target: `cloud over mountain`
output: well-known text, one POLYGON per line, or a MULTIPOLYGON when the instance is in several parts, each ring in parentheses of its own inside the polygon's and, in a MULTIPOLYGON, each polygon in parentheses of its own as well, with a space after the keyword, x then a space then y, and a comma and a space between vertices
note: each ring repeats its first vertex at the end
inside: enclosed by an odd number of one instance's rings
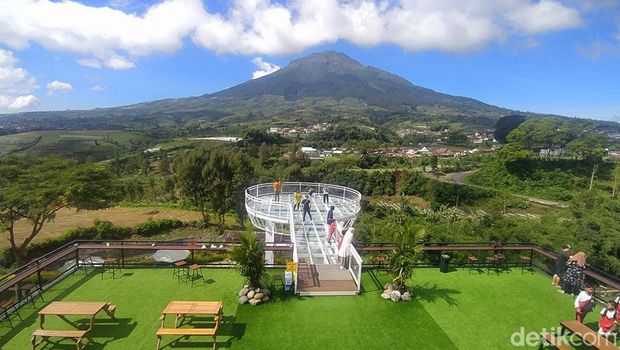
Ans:
POLYGON ((296 53, 310 47, 342 40, 361 46, 388 44, 396 45, 410 51, 435 50, 458 52, 473 50, 514 35, 532 35, 578 27, 581 23, 580 13, 575 9, 557 0, 469 0, 394 0, 390 1, 368 0, 293 0, 283 3, 273 0, 233 0, 228 11, 218 12, 212 10, 200 0, 165 0, 150 6, 142 13, 123 12, 122 8, 96 7, 74 1, 28 0, 4 0, 0 14, 0 43, 16 50, 23 49, 33 42, 48 49, 79 54, 79 64, 94 68, 127 69, 134 67, 140 57, 158 53, 173 53, 182 46, 185 39, 190 38, 196 45, 218 53, 277 55, 296 53))

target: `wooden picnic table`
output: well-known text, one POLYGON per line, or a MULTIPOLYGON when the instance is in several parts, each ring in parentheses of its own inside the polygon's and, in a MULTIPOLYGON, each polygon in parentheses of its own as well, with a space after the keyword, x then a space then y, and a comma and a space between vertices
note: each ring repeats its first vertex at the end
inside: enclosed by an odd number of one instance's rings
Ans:
POLYGON ((44 329, 45 316, 50 315, 56 315, 63 319, 67 316, 77 315, 82 316, 90 316, 90 321, 88 331, 91 331, 93 327, 95 317, 100 311, 105 310, 110 317, 114 318, 114 312, 117 307, 106 302, 58 302, 53 302, 38 312, 40 319, 40 328, 44 329))
POLYGON ((156 333, 158 338, 157 349, 160 349, 162 338, 164 335, 187 336, 211 336, 213 339, 213 349, 215 350, 216 346, 216 334, 219 327, 223 311, 223 303, 220 301, 171 301, 162 312, 160 329, 156 333), (213 328, 178 328, 180 320, 188 315, 214 315, 214 324, 213 328), (175 328, 165 328, 165 321, 166 315, 175 315, 175 328))
POLYGON ((223 311, 223 303, 220 301, 171 301, 166 307, 162 313, 162 322, 161 327, 164 328, 164 323, 166 315, 175 314, 175 328, 178 327, 178 321, 186 315, 214 315, 214 321, 218 324, 223 311))
POLYGON ((115 318, 114 314, 117 307, 107 302, 53 302, 38 312, 40 320, 40 329, 33 331, 31 341, 33 350, 41 343, 49 341, 49 338, 55 337, 69 339, 75 341, 77 349, 80 350, 84 347, 82 340, 85 336, 90 342, 94 342, 90 334, 93 328, 95 316, 103 309, 110 317, 115 318), (45 319, 47 315, 55 315, 70 323, 65 317, 77 315, 82 316, 90 316, 89 328, 85 330, 48 330, 44 328, 45 319), (41 337, 43 339, 37 342, 37 337, 41 337))
POLYGON ((604 337, 600 335, 596 331, 591 329, 582 323, 573 319, 568 321, 561 321, 562 331, 568 330, 575 335, 579 337, 588 345, 597 349, 604 350, 620 350, 620 348, 608 340, 604 337))

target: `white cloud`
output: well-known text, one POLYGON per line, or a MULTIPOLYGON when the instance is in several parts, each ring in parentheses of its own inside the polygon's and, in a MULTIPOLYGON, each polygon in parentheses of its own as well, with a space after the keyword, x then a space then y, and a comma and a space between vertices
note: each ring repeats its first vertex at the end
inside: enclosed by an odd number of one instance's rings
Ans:
POLYGON ((105 91, 106 89, 105 85, 97 84, 90 87, 91 92, 92 91, 96 91, 100 92, 101 91, 105 91))
POLYGON ((62 82, 57 80, 55 80, 49 83, 48 83, 46 87, 48 91, 48 95, 53 95, 58 92, 59 93, 67 92, 73 90, 73 88, 71 84, 66 82, 62 82))
POLYGON ((38 88, 37 80, 25 69, 17 66, 18 62, 11 51, 0 49, 0 111, 14 110, 32 108, 38 106, 38 99, 31 94, 38 88))
MULTIPOLYGON (((82 55, 79 64, 94 68, 129 69, 142 56, 158 53, 170 53, 179 49, 185 39, 190 38, 199 46, 219 53, 279 55, 296 53, 310 47, 342 40, 361 46, 392 44, 411 51, 434 50, 458 52, 472 50, 513 35, 531 35, 577 27, 582 23, 577 10, 556 0, 323 0, 291 0, 283 3, 275 0, 233 0, 228 11, 224 13, 209 12, 202 0, 165 0, 149 7, 141 14, 126 12, 119 8, 89 6, 73 1, 29 0, 4 0, 0 14, 0 43, 15 49, 22 49, 32 42, 53 50, 71 52, 82 55)), ((111 0, 115 6, 127 2, 111 0)))
POLYGON ((97 69, 102 68, 102 64, 101 63, 98 59, 90 58, 86 58, 82 59, 78 59, 77 62, 81 65, 86 67, 95 68, 97 69))
POLYGON ((252 77, 252 79, 256 79, 272 73, 280 69, 280 66, 273 64, 263 60, 261 57, 255 57, 252 61, 252 63, 256 65, 258 69, 258 70, 253 72, 252 77))

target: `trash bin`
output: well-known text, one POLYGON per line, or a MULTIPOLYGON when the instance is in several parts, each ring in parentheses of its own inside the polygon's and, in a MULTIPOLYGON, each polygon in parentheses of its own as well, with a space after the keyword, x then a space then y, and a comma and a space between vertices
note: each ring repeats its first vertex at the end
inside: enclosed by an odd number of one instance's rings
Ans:
POLYGON ((440 270, 442 273, 446 273, 449 272, 449 264, 450 256, 446 254, 442 254, 440 257, 440 270))

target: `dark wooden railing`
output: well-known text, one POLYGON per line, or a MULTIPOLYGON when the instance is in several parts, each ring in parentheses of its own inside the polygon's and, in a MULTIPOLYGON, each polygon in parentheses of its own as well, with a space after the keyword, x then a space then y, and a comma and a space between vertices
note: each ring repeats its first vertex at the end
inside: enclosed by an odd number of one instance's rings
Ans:
MULTIPOLYGON (((158 241, 84 241, 78 240, 65 245, 28 263, 0 278, 0 296, 17 290, 17 286, 25 281, 35 282, 44 288, 70 273, 79 266, 80 258, 96 254, 118 257, 122 266, 167 266, 171 265, 143 259, 148 251, 165 250, 189 250, 192 259, 211 254, 224 254, 238 243, 232 242, 158 241), (70 266, 60 273, 52 274, 51 278, 45 274, 46 271, 57 272, 63 264, 70 266)), ((497 247, 490 243, 448 243, 432 244, 422 245, 426 260, 421 265, 436 266, 440 255, 446 253, 455 255, 454 265, 464 265, 467 257, 471 255, 481 256, 493 254, 497 250, 503 251, 510 258, 510 254, 525 255, 530 256, 532 266, 551 274, 552 267, 557 257, 556 253, 537 245, 529 243, 517 243, 507 244, 497 247)), ((388 254, 395 246, 391 243, 355 243, 356 248, 364 259, 365 266, 373 267, 375 256, 388 254)), ((586 272, 588 279, 610 290, 620 290, 620 278, 616 277, 588 266, 586 272)), ((276 243, 266 245, 264 250, 283 255, 284 260, 291 260, 293 248, 291 243, 276 243)), ((228 266, 217 262, 213 262, 212 266, 228 266)), ((512 260, 515 266, 519 263, 518 257, 512 260)), ((212 265, 208 262, 203 265, 212 265)))

